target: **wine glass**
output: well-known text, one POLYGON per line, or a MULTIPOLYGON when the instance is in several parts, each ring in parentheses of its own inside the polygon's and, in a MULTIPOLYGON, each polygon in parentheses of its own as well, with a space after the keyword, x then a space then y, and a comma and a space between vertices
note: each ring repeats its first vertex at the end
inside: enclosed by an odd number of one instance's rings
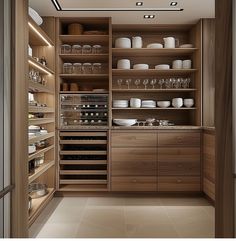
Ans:
POLYGON ((160 84, 160 89, 164 88, 163 87, 164 82, 165 84, 165 80, 164 79, 160 79, 158 82, 159 86, 160 84))
POLYGON ((144 79, 143 82, 144 87, 145 85, 145 89, 147 89, 147 84, 148 86, 149 80, 148 79, 144 79))
POLYGON ((129 90, 131 82, 133 80, 129 79, 126 79, 126 84, 129 90))
POLYGON ((120 90, 122 85, 123 80, 122 79, 118 79, 117 81, 119 88, 120 90))
POLYGON ((170 89, 171 88, 171 84, 170 79, 166 79, 165 81, 165 85, 166 89, 170 89))
POLYGON ((152 85, 152 89, 156 88, 155 87, 155 85, 157 81, 156 79, 152 79, 150 83, 152 85))
POLYGON ((191 79, 189 78, 187 78, 187 88, 190 88, 191 79))
POLYGON ((138 89, 141 82, 141 80, 140 79, 136 79, 134 83, 135 83, 137 89, 138 89))

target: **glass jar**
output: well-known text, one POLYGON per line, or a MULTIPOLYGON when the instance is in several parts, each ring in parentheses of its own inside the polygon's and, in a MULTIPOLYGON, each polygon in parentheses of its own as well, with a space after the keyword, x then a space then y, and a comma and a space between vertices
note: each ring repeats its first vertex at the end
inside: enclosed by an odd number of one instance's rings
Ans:
POLYGON ((89 45, 83 45, 82 52, 82 54, 91 54, 92 52, 92 47, 89 45))
POLYGON ((64 45, 61 45, 61 54, 70 54, 71 52, 71 45, 66 44, 62 44, 64 45))
POLYGON ((101 63, 93 63, 93 74, 101 74, 102 70, 102 66, 101 63))
POLYGON ((82 49, 81 45, 73 45, 72 48, 72 54, 81 54, 82 53, 82 49))
POLYGON ((102 52, 102 46, 100 45, 93 45, 92 52, 94 54, 101 54, 102 52))
POLYGON ((92 70, 93 68, 91 63, 84 63, 83 66, 82 70, 83 68, 83 73, 86 74, 92 74, 92 70))
POLYGON ((80 63, 74 63, 73 66, 73 70, 74 74, 82 74, 82 64, 80 63))
POLYGON ((70 63, 64 63, 63 66, 63 73, 66 74, 72 74, 73 72, 73 65, 70 63))

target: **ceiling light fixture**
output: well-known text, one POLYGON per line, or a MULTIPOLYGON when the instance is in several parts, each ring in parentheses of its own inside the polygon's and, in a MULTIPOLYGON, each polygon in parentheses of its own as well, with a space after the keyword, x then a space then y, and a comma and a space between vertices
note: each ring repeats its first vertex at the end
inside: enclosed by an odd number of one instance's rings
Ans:
POLYGON ((51 0, 57 10, 60 11, 62 10, 57 0, 51 0))
POLYGON ((178 2, 172 2, 171 1, 170 6, 177 6, 178 2))
POLYGON ((144 18, 147 19, 151 19, 155 18, 155 15, 144 15, 144 18))
POLYGON ((136 2, 136 6, 143 6, 143 2, 136 2))
POLYGON ((52 45, 44 38, 40 32, 38 32, 38 31, 29 21, 28 24, 33 31, 46 43, 49 47, 52 47, 52 45))

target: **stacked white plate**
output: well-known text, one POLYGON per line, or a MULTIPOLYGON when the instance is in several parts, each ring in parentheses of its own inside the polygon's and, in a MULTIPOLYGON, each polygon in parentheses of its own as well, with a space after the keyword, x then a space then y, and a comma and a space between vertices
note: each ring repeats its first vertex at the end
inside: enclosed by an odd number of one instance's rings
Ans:
POLYGON ((128 100, 113 100, 113 107, 116 108, 127 108, 128 106, 128 100))
POLYGON ((135 64, 134 66, 133 64, 133 69, 142 70, 144 70, 149 69, 149 65, 147 64, 135 64))
POLYGON ((163 44, 157 43, 150 43, 152 44, 148 44, 147 47, 148 48, 157 48, 155 49, 163 48, 163 44))
POLYGON ((155 108, 156 106, 156 101, 150 100, 143 100, 142 103, 142 107, 145 108, 155 108))
POLYGON ((155 69, 160 70, 166 70, 170 69, 170 65, 166 64, 159 64, 161 65, 157 65, 156 64, 155 69))
POLYGON ((113 122, 118 125, 123 126, 131 126, 137 123, 137 119, 113 119, 113 122))
POLYGON ((35 10, 30 7, 29 6, 28 12, 31 17, 36 23, 36 24, 40 26, 43 22, 43 20, 40 16, 35 10))

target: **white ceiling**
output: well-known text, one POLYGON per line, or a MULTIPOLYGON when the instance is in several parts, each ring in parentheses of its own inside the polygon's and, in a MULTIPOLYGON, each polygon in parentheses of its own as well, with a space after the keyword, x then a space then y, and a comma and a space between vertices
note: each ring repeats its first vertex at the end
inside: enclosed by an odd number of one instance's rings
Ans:
MULTIPOLYGON (((133 12, 119 11, 116 12, 112 11, 99 11, 93 12, 85 11, 87 12, 77 11, 57 11, 51 1, 52 0, 29 0, 29 5, 33 8, 42 16, 53 16, 57 17, 61 16, 65 17, 69 16, 76 17, 112 17, 112 24, 149 24, 147 23, 155 24, 190 24, 195 23, 201 18, 215 18, 215 0, 174 0, 178 2, 177 7, 185 9, 182 11, 160 12, 150 11, 133 12), (156 18, 152 19, 143 19, 144 14, 154 14, 156 18)), ((136 9, 145 8, 170 8, 170 4, 171 0, 58 0, 62 8, 121 8, 125 9, 130 8, 138 8, 136 9), (136 7, 136 2, 141 1, 144 3, 142 7, 136 7)))

